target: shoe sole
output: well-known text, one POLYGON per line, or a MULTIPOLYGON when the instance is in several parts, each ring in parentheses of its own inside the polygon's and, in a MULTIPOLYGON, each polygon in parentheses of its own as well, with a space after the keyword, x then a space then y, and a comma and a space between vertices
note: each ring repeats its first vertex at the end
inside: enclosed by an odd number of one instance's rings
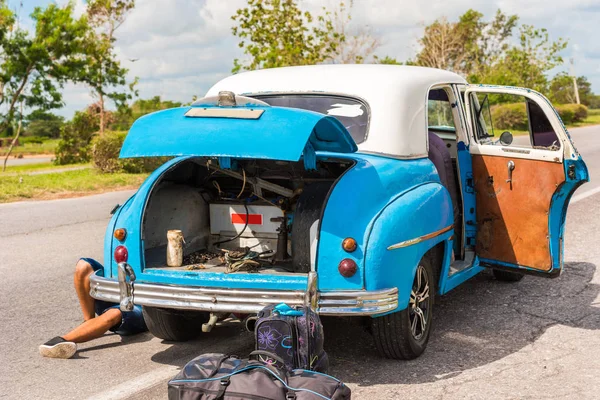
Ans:
POLYGON ((67 359, 72 357, 77 351, 77 347, 75 343, 71 342, 65 342, 63 343, 59 343, 53 346, 41 345, 39 347, 39 351, 41 355, 45 357, 54 358, 67 359))

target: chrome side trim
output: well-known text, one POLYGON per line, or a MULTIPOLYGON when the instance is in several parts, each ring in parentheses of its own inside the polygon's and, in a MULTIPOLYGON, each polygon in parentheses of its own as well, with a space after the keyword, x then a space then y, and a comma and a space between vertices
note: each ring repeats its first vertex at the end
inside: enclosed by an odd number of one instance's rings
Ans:
POLYGON ((453 224, 444 228, 426 235, 421 236, 416 238, 400 242, 387 247, 387 250, 392 250, 407 247, 421 242, 429 239, 434 238, 453 229, 453 224))
POLYGON ((356 153, 359 154, 365 154, 383 157, 395 159, 400 160, 407 160, 420 159, 427 158, 429 154, 416 154, 404 156, 405 155, 395 155, 395 154, 379 152, 366 150, 360 150, 356 153))
MULTIPOLYGON (((217 288, 168 285, 162 284, 142 283, 135 281, 133 304, 156 307, 215 312, 234 312, 252 314, 256 313, 268 304, 278 304, 284 302, 291 306, 303 306, 307 300, 305 291, 265 290, 217 288)), ((317 292, 317 296, 308 296, 317 299, 317 313, 322 315, 341 316, 377 315, 393 311, 398 307, 398 288, 390 288, 381 290, 367 291, 349 291, 317 292)), ((120 304, 119 282, 93 274, 90 278, 90 295, 96 299, 120 304)))

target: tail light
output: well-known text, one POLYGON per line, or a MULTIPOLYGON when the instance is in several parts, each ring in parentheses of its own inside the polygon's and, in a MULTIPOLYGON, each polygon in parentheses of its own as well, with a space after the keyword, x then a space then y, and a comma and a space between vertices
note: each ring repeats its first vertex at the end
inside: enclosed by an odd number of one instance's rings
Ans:
POLYGON ((126 247, 121 245, 117 246, 114 252, 114 258, 117 263, 126 262, 128 259, 128 251, 126 247))
POLYGON ((347 238, 342 241, 342 248, 347 252, 352 252, 356 250, 357 248, 357 244, 356 240, 350 237, 347 238))
POLYGON ((357 266, 356 262, 351 259, 346 258, 341 261, 338 267, 338 270, 341 275, 347 278, 351 277, 355 274, 357 270, 357 266))
POLYGON ((123 228, 119 228, 114 231, 114 236, 117 240, 122 241, 126 238, 126 230, 123 228))

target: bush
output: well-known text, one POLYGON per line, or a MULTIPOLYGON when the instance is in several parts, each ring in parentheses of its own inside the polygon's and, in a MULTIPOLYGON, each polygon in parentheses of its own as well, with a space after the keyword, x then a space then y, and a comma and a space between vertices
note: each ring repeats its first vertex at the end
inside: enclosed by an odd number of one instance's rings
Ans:
POLYGON ((93 115, 87 112, 77 112, 72 120, 62 127, 60 135, 61 139, 55 152, 56 158, 55 163, 60 165, 87 162, 91 159, 91 141, 95 133, 99 129, 97 118, 93 115))
POLYGON ((130 173, 136 173, 151 172, 169 159, 165 157, 147 157, 137 158, 119 159, 119 154, 127 133, 118 131, 106 131, 103 136, 98 136, 93 140, 92 151, 92 160, 94 165, 101 171, 105 173, 125 172, 130 173))
POLYGON ((507 104, 502 104, 496 105, 491 108, 492 119, 495 129, 506 130, 528 130, 528 118, 525 103, 511 103, 507 104))
POLYGON ((585 120, 588 116, 588 109, 585 105, 581 104, 576 104, 578 105, 574 105, 576 109, 575 112, 575 122, 581 122, 585 120))
POLYGON ((98 136, 93 140, 92 149, 92 160, 94 165, 103 172, 107 173, 122 172, 122 166, 118 157, 126 134, 125 132, 115 132, 105 131, 104 136, 98 136))
POLYGON ((556 105, 555 108, 562 120, 565 125, 570 124, 572 123, 575 115, 574 110, 566 105, 556 105))
POLYGON ((564 104, 560 105, 555 105, 555 108, 563 121, 564 124, 569 124, 583 121, 587 118, 588 114, 588 109, 585 105, 579 104, 564 104))
POLYGON ((600 109, 600 95, 591 95, 588 100, 588 103, 590 104, 587 105, 589 109, 600 109))

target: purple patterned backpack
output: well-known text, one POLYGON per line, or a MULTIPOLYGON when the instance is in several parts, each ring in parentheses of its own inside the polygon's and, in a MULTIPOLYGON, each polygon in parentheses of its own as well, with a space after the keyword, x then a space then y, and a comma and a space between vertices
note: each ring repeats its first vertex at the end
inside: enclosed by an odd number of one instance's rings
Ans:
POLYGON ((288 370, 303 369, 326 373, 329 365, 328 357, 323 348, 324 338, 323 327, 317 314, 304 307, 292 308, 283 303, 275 306, 269 305, 259 312, 255 327, 256 353, 260 353, 260 360, 279 368, 288 370), (282 360, 285 365, 280 365, 282 360))

